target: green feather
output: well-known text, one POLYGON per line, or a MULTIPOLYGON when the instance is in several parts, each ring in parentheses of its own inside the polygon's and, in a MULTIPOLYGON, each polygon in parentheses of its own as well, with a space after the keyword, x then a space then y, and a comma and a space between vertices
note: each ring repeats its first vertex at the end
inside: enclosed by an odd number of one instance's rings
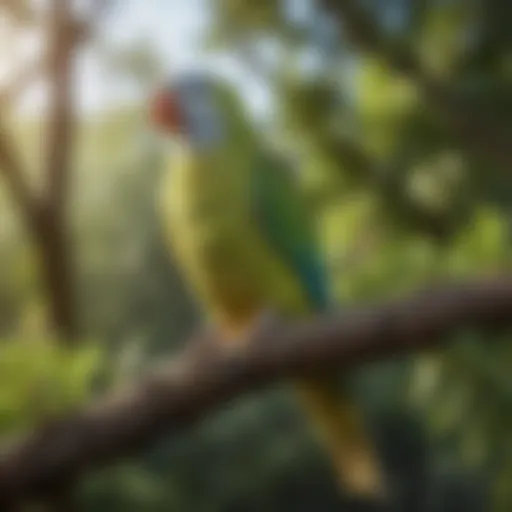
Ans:
POLYGON ((291 268, 301 281, 315 309, 325 309, 329 302, 329 297, 326 276, 318 249, 317 239, 315 235, 315 228, 297 179, 290 167, 273 155, 265 154, 255 159, 251 177, 253 213, 260 232, 271 246, 280 256, 283 262, 291 268))

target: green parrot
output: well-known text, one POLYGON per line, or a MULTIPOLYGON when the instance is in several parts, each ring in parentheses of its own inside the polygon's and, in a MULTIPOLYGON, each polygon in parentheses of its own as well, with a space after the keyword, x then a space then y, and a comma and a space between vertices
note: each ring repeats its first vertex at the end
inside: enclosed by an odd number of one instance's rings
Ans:
MULTIPOLYGON (((248 340, 268 311, 287 317, 301 317, 326 310, 330 303, 327 282, 315 237, 313 223, 292 168, 264 148, 246 117, 241 102, 231 87, 217 77, 205 73, 183 74, 157 91, 150 105, 150 117, 153 124, 170 142, 159 202, 166 239, 193 292, 204 309, 207 318, 230 348, 248 340)), ((361 497, 380 498, 384 491, 384 479, 379 461, 359 409, 346 389, 340 390, 333 377, 323 375, 296 381, 292 383, 319 439, 330 457, 336 477, 344 492, 361 497)))

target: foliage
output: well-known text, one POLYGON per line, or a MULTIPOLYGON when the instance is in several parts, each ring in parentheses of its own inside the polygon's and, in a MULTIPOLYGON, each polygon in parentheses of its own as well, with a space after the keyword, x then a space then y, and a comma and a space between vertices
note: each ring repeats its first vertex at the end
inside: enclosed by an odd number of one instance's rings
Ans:
MULTIPOLYGON (((210 3, 214 15, 204 39, 209 53, 226 49, 264 79, 272 94, 273 115, 264 121, 273 140, 300 164, 302 182, 314 205, 335 292, 341 305, 393 298, 436 281, 510 270, 510 179, 506 172, 465 148, 425 100, 417 83, 389 66, 380 55, 369 55, 356 47, 315 2, 217 0, 210 3), (276 52, 269 59, 264 46, 271 43, 276 52)), ((74 164, 72 215, 80 318, 85 337, 100 341, 68 353, 47 340, 44 318, 45 295, 38 280, 38 258, 23 229, 8 192, 0 187, 0 340, 0 428, 3 433, 17 433, 80 403, 107 384, 130 378, 178 345, 198 319, 197 311, 162 243, 153 198, 158 185, 160 154, 146 130, 143 108, 133 105, 86 118, 80 127, 74 164)), ((489 510, 488 490, 496 510, 511 510, 512 464, 510 361, 510 334, 500 332, 485 339, 469 330, 453 339, 448 350, 373 366, 355 374, 353 381, 370 418, 397 487, 404 490, 400 498, 405 510, 489 510)), ((338 510, 340 505, 327 466, 286 390, 280 389, 255 397, 247 397, 177 441, 170 439, 135 460, 102 471, 82 483, 81 495, 89 510, 188 510, 196 512, 239 510, 338 510)), ((512 120, 510 95, 512 42, 506 0, 437 1, 383 0, 365 2, 369 14, 377 14, 392 49, 410 48, 427 72, 510 129, 512 120)), ((146 90, 164 66, 152 42, 137 37, 124 48, 107 46, 97 58, 107 63, 111 80, 125 79, 146 90)), ((21 117, 14 126, 24 156, 31 167, 41 155, 41 123, 21 117)), ((13 4, 15 16, 24 16, 26 2, 0 2, 0 8, 13 4)))
POLYGON ((48 340, 5 339, 0 346, 0 435, 11 435, 20 433, 36 425, 51 421, 60 414, 67 413, 93 398, 94 382, 101 368, 102 352, 100 347, 90 344, 85 345, 80 349, 71 351, 48 340))

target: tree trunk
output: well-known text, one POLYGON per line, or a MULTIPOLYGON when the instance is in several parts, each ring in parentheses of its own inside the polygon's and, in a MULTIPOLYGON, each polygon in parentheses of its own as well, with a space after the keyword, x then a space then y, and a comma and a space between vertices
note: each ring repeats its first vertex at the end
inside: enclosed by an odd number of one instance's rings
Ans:
POLYGON ((38 220, 37 241, 39 247, 42 282, 43 288, 47 294, 50 326, 54 334, 65 344, 75 344, 78 334, 78 328, 75 308, 74 279, 73 264, 71 254, 71 249, 65 224, 57 215, 50 211, 45 211, 38 220))

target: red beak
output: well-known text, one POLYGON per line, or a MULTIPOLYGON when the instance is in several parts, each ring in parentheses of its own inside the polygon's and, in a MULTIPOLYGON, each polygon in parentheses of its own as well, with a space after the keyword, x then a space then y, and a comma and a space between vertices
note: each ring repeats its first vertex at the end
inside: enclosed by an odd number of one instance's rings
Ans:
POLYGON ((151 103, 150 110, 150 119, 156 126, 163 129, 174 133, 178 132, 182 129, 184 122, 182 113, 177 101, 175 99, 169 92, 161 91, 156 94, 151 103))

